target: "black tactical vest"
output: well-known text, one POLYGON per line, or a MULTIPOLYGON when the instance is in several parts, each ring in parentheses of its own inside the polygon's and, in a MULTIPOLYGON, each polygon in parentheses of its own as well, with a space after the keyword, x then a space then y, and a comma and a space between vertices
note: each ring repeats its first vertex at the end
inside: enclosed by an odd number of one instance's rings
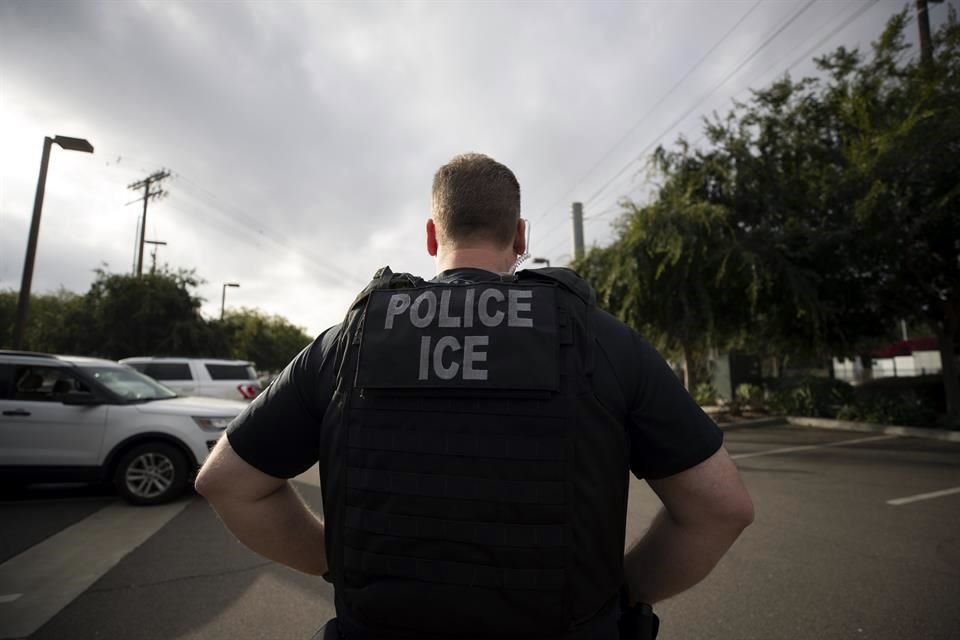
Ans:
POLYGON ((571 271, 559 268, 526 271, 491 282, 446 284, 432 282, 382 269, 352 305, 339 336, 337 389, 324 420, 321 455, 330 577, 336 586, 338 615, 345 629, 361 629, 367 638, 578 638, 578 630, 615 599, 621 583, 628 479, 628 444, 623 426, 601 406, 590 388, 595 346, 590 326, 593 291, 571 271))

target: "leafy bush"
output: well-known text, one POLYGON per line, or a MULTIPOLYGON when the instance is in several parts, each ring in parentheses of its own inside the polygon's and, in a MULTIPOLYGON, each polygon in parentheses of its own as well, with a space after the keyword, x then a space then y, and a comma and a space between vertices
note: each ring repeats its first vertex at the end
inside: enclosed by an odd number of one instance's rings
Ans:
POLYGON ((843 419, 857 420, 885 424, 893 424, 909 426, 933 426, 937 423, 938 415, 945 412, 945 397, 942 379, 938 376, 918 376, 880 379, 868 382, 856 388, 852 399, 841 408, 837 417, 843 419))
POLYGON ((765 406, 765 391, 761 386, 747 383, 744 383, 737 386, 735 390, 735 401, 742 405, 748 406, 753 409, 763 409, 765 406))
POLYGON ((853 402, 844 405, 837 413, 838 419, 853 420, 859 420, 873 423, 912 426, 931 426, 936 422, 937 413, 922 397, 911 389, 902 393, 894 395, 861 394, 854 397, 853 402))
POLYGON ((853 387, 845 382, 830 378, 806 377, 780 379, 773 382, 767 392, 766 401, 768 409, 773 412, 788 415, 819 417, 835 417, 838 410, 850 402, 853 395, 853 387))
MULTIPOLYGON (((788 415, 832 418, 909 426, 932 426, 937 423, 938 415, 944 412, 945 405, 942 381, 939 376, 909 377, 875 380, 856 387, 835 379, 810 377, 774 380, 769 382, 766 399, 768 409, 772 412, 788 415)), ((749 397, 750 390, 737 388, 737 397, 749 397)))
POLYGON ((709 383, 701 383, 696 386, 692 395, 699 406, 709 406, 717 404, 717 390, 709 383))
POLYGON ((927 375, 925 376, 880 378, 866 382, 857 387, 856 394, 859 398, 868 399, 881 398, 913 393, 927 406, 937 413, 945 413, 946 405, 944 383, 941 375, 927 375))

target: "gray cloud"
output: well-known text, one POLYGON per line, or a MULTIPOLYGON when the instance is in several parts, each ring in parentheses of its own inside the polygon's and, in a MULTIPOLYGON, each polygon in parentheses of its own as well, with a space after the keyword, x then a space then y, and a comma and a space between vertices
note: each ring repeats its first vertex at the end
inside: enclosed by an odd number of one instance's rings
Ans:
MULTIPOLYGON (((230 292, 230 302, 281 313, 314 332, 337 320, 354 292, 378 265, 429 273, 433 264, 423 251, 422 224, 428 213, 431 172, 456 152, 484 151, 512 166, 523 184, 525 215, 534 219, 534 250, 556 261, 568 252, 568 201, 589 196, 799 7, 793 2, 764 2, 711 59, 568 196, 566 192, 753 2, 509 3, 294 3, 56 2, 33 1, 0 4, 0 127, 6 143, 0 168, 0 287, 18 287, 42 135, 87 135, 98 148, 94 158, 54 151, 34 289, 87 288, 91 269, 105 259, 116 270, 129 269, 137 210, 125 185, 164 165, 175 173, 166 185, 171 197, 151 204, 147 232, 171 243, 159 251, 163 262, 194 268, 209 281, 201 291, 211 316, 219 311, 220 282, 238 280, 243 287, 230 292)), ((818 2, 703 109, 722 104, 766 69, 781 70, 810 37, 860 4, 818 2)), ((880 2, 832 43, 868 42, 900 3, 880 2)), ((636 187, 633 168, 594 203, 596 213, 636 187)), ((587 228, 587 240, 602 243, 610 238, 605 219, 587 228)))

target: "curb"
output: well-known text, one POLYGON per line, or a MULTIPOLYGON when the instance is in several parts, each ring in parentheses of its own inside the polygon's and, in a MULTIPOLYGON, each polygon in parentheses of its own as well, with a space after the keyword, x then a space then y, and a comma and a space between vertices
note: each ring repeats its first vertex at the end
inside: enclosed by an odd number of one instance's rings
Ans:
POLYGON ((717 425, 724 431, 741 428, 759 427, 783 425, 854 432, 875 433, 911 437, 916 437, 949 442, 960 442, 960 431, 889 425, 811 417, 781 416, 774 416, 717 425))
POLYGON ((787 416, 784 420, 792 426, 796 426, 847 431, 877 433, 901 436, 917 437, 950 442, 960 442, 960 431, 887 425, 848 421, 820 418, 787 416))
POLYGON ((758 418, 747 420, 718 424, 721 430, 729 430, 741 428, 759 427, 781 425, 787 423, 787 418, 780 416, 774 416, 770 417, 758 418))

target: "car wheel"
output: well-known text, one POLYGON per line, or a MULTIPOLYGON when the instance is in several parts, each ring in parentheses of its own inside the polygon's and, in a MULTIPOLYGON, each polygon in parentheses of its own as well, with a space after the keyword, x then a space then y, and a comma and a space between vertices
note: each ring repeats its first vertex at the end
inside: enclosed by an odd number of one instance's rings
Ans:
POLYGON ((121 457, 114 472, 113 480, 117 491, 130 503, 144 505, 158 504, 170 501, 183 493, 188 481, 188 466, 184 454, 174 446, 160 442, 154 442, 136 446, 121 457))

